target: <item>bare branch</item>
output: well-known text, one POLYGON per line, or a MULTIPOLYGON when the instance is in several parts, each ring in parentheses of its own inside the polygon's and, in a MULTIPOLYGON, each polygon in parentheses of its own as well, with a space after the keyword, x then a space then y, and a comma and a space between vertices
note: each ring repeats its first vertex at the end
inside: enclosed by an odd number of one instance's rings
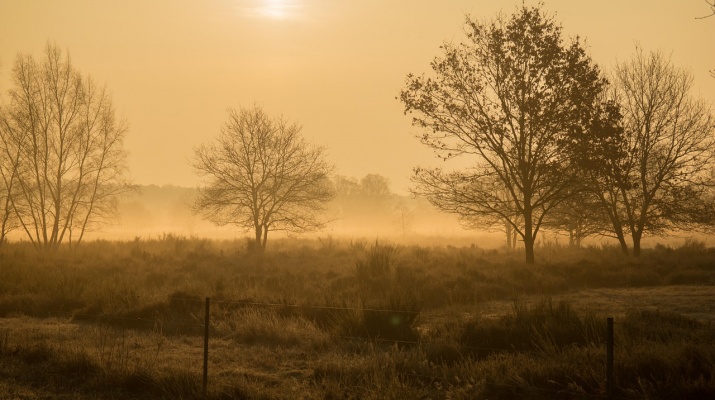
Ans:
POLYGON ((703 19, 715 16, 715 0, 704 0, 704 1, 710 8, 710 14, 705 15, 700 17, 695 17, 695 19, 703 19))

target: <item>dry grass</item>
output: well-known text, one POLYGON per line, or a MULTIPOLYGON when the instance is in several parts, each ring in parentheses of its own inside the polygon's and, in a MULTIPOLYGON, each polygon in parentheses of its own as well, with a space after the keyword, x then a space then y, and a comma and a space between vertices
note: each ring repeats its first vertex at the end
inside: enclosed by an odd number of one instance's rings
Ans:
POLYGON ((605 315, 616 316, 618 396, 629 398, 704 398, 715 395, 715 335, 713 328, 715 252, 703 246, 652 249, 638 262, 620 259, 611 248, 590 248, 577 252, 564 249, 534 266, 524 266, 517 255, 476 248, 375 246, 338 240, 278 242, 263 260, 250 257, 239 242, 218 242, 167 236, 158 241, 90 242, 77 252, 40 260, 23 244, 8 244, 0 255, 0 392, 7 398, 121 399, 128 398, 188 399, 201 397, 203 298, 212 297, 209 399, 344 399, 592 398, 605 393, 604 341, 605 315))

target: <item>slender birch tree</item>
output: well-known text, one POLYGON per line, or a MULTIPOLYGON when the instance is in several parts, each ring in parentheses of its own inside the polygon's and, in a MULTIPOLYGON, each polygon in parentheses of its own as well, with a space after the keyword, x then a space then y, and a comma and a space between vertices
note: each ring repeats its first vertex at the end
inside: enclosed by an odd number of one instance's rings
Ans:
POLYGON ((17 193, 17 176, 19 156, 18 151, 5 151, 11 148, 6 146, 6 136, 3 132, 7 132, 7 121, 4 110, 0 107, 0 149, 3 149, 0 153, 0 247, 7 241, 7 234, 18 226, 17 218, 13 210, 13 198, 17 193))
POLYGON ((55 45, 47 44, 43 60, 38 61, 30 55, 17 55, 12 73, 13 79, 8 98, 9 104, 4 107, 0 129, 2 155, 16 169, 3 171, 3 184, 12 190, 7 202, 17 219, 17 223, 38 251, 45 253, 55 251, 63 242, 80 243, 87 231, 104 222, 115 213, 117 197, 131 188, 126 176, 126 153, 122 147, 127 125, 116 118, 109 92, 105 87, 99 87, 90 76, 84 76, 72 65, 70 56, 55 45))

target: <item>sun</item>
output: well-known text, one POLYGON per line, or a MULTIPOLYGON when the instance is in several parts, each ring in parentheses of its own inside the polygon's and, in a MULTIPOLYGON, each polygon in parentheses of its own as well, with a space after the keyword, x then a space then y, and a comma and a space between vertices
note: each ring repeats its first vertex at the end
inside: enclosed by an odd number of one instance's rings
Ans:
POLYGON ((248 16, 262 19, 283 20, 301 18, 304 7, 303 0, 244 0, 243 4, 235 6, 241 13, 248 16))
POLYGON ((264 3, 260 10, 261 14, 267 17, 274 19, 285 19, 291 16, 291 10, 295 7, 290 0, 263 0, 264 3))

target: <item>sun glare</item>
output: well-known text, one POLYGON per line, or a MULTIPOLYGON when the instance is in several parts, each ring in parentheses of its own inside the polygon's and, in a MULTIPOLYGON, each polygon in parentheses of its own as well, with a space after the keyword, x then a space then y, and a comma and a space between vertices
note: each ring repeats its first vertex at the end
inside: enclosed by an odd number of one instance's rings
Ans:
POLYGON ((263 4, 259 10, 262 15, 269 18, 276 19, 285 19, 290 17, 296 7, 290 0, 263 0, 263 4))

